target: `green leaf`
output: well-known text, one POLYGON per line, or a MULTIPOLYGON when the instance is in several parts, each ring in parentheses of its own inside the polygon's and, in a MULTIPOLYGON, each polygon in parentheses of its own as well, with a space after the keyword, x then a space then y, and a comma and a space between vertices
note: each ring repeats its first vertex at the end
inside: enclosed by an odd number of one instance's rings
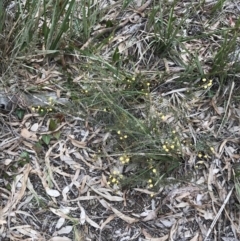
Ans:
POLYGON ((17 117, 21 120, 23 119, 25 112, 25 110, 21 109, 17 109, 16 112, 17 117))
POLYGON ((35 145, 33 147, 33 148, 36 152, 37 154, 41 152, 43 148, 42 144, 39 142, 35 143, 35 145))
POLYGON ((107 20, 106 22, 106 26, 107 28, 112 27, 114 26, 113 22, 111 20, 107 20))
POLYGON ((23 151, 20 155, 20 156, 22 160, 25 159, 27 161, 29 161, 29 157, 30 159, 29 154, 29 153, 25 151, 23 151))
POLYGON ((239 182, 235 180, 235 184, 236 196, 239 202, 240 202, 240 187, 239 182))
POLYGON ((50 143, 51 137, 51 136, 47 134, 42 136, 42 141, 43 139, 44 143, 48 145, 50 143))
POLYGON ((116 47, 116 48, 113 55, 112 59, 114 62, 118 62, 120 58, 120 55, 118 47, 116 47))
POLYGON ((23 166, 27 163, 31 162, 30 161, 29 153, 25 151, 23 151, 20 156, 20 160, 18 161, 18 165, 23 166))
POLYGON ((58 131, 54 133, 53 132, 53 136, 58 140, 60 137, 61 133, 62 132, 58 131))
POLYGON ((47 109, 45 108, 41 108, 38 110, 38 114, 42 117, 46 115, 44 114, 47 114, 47 109))
POLYGON ((57 127, 57 122, 55 120, 51 119, 50 120, 49 127, 49 131, 54 131, 57 127))
POLYGON ((50 32, 50 30, 47 26, 46 22, 44 22, 42 28, 44 36, 45 42, 47 40, 49 32, 50 32))
MULTIPOLYGON (((69 28, 69 21, 70 15, 72 11, 73 6, 75 2, 75 0, 71 0, 73 1, 64 1, 64 3, 59 11, 60 12, 54 12, 53 15, 54 17, 53 18, 52 27, 50 31, 51 32, 52 30, 52 36, 53 36, 53 32, 55 32, 56 36, 54 40, 50 41, 48 41, 50 45, 49 49, 53 50, 57 49, 60 42, 60 40, 64 32, 66 32, 69 28), (59 21, 62 16, 63 12, 63 11, 66 7, 68 7, 67 8, 66 12, 62 21, 59 21), (56 34, 56 29, 59 29, 57 33, 56 34), (55 28, 58 26, 59 25, 59 28, 55 28), (59 24, 60 22, 61 24, 60 26, 59 24)), ((53 9, 56 10, 57 8, 53 9)), ((59 2, 55 3, 58 4, 58 3, 59 2)), ((85 9, 84 7, 83 9, 85 9)), ((53 39, 53 37, 51 38, 53 39)))

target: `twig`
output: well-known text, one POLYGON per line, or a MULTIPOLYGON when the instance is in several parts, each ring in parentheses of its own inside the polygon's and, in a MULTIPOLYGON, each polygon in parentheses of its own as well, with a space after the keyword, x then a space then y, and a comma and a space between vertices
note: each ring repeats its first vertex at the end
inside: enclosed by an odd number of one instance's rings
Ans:
POLYGON ((226 110, 224 115, 223 120, 217 132, 217 136, 219 132, 222 127, 224 122, 225 122, 226 114, 227 116, 228 110, 227 112, 228 109, 232 94, 235 84, 235 82, 232 82, 232 83, 229 96, 228 101, 226 106, 226 110))
POLYGON ((208 239, 208 237, 212 231, 212 230, 221 214, 227 203, 232 193, 234 186, 230 191, 221 207, 213 221, 210 227, 204 240, 205 241, 209 240, 208 239))

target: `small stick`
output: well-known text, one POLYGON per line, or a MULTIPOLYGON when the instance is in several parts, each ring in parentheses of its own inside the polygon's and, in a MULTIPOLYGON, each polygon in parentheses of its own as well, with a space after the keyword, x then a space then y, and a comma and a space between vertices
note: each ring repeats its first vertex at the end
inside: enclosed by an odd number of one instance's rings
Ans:
POLYGON ((234 186, 230 191, 221 207, 213 221, 210 227, 204 240, 205 241, 207 241, 208 237, 212 231, 212 230, 221 214, 227 203, 232 193, 234 186))

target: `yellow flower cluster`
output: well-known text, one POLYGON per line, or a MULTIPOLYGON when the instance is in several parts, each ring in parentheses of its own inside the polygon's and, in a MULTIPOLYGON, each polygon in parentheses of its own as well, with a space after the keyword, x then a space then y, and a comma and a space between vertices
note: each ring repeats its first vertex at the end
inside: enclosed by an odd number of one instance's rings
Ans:
POLYGON ((205 77, 204 79, 203 77, 202 81, 205 83, 202 85, 204 89, 206 89, 212 86, 212 82, 211 78, 208 82, 205 77))
POLYGON ((153 188, 154 184, 153 186, 152 179, 150 179, 148 180, 148 184, 147 188, 153 188))
POLYGON ((164 121, 166 117, 163 113, 159 112, 157 112, 158 118, 159 118, 164 121))
POLYGON ((119 129, 117 132, 118 136, 119 134, 119 139, 121 140, 129 138, 127 137, 129 136, 122 134, 122 133, 119 129))
POLYGON ((52 110, 52 108, 46 108, 46 109, 39 106, 35 107, 32 107, 32 111, 34 112, 43 113, 44 111, 51 112, 52 110))
POLYGON ((206 154, 203 153, 205 152, 199 152, 197 155, 198 158, 201 158, 197 160, 197 163, 195 165, 195 169, 200 169, 204 168, 207 164, 206 165, 207 161, 207 159, 210 157, 206 154))
POLYGON ((172 150, 176 151, 178 153, 180 150, 180 143, 178 137, 176 135, 176 130, 172 130, 171 134, 169 135, 172 136, 168 138, 168 140, 163 143, 162 147, 165 152, 170 152, 172 150))
POLYGON ((50 106, 49 108, 39 107, 41 106, 33 107, 32 106, 32 111, 35 112, 42 113, 51 112, 52 110, 52 108, 50 107, 54 106, 54 102, 52 97, 49 97, 48 101, 48 105, 50 106))
POLYGON ((145 96, 148 96, 149 94, 150 89, 149 91, 150 84, 148 81, 145 85, 145 88, 141 89, 142 92, 144 92, 145 96))
POLYGON ((122 155, 124 156, 120 156, 119 160, 120 160, 122 164, 125 164, 129 163, 130 159, 127 155, 122 155))
POLYGON ((118 172, 120 171, 113 171, 113 172, 111 175, 110 173, 109 180, 107 183, 109 185, 114 185, 114 184, 118 185, 120 180, 123 178, 123 175, 118 172))
POLYGON ((208 157, 208 155, 206 154, 198 153, 198 157, 200 158, 204 158, 207 159, 208 157))
POLYGON ((180 146, 179 142, 175 137, 174 140, 170 142, 166 141, 163 145, 162 147, 165 152, 170 152, 170 150, 180 151, 179 150, 179 146, 180 146))
POLYGON ((210 151, 213 153, 215 153, 215 151, 213 147, 210 147, 210 151))
POLYGON ((127 79, 127 82, 130 83, 134 81, 135 81, 135 77, 130 78, 132 79, 127 79))
POLYGON ((49 97, 48 102, 49 105, 52 106, 54 105, 54 102, 52 97, 49 97))
POLYGON ((156 174, 157 172, 157 171, 154 167, 152 170, 153 174, 156 174))

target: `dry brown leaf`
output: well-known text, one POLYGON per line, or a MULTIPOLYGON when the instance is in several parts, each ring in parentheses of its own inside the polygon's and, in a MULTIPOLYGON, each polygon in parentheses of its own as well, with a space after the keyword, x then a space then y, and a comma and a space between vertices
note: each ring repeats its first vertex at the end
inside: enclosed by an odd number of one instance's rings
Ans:
POLYGON ((204 217, 205 220, 213 220, 215 215, 211 212, 209 211, 203 210, 197 207, 196 208, 199 212, 199 214, 203 217, 204 217))
POLYGON ((195 235, 190 241, 198 241, 199 235, 198 231, 195 235))
POLYGON ((172 227, 175 222, 175 220, 171 219, 161 219, 159 220, 165 227, 169 228, 172 227))
MULTIPOLYGON (((34 144, 30 142, 26 141, 22 141, 22 142, 26 147, 30 148, 30 149, 35 151, 34 148, 34 144)), ((35 149, 36 149, 36 148, 35 147, 35 149)))
POLYGON ((68 234, 72 231, 73 227, 74 226, 67 225, 69 226, 66 226, 57 231, 56 230, 53 234, 54 236, 64 234, 68 234))
POLYGON ((87 222, 92 226, 98 229, 100 229, 100 227, 97 223, 92 220, 86 215, 86 222, 87 222))
POLYGON ((37 141, 38 140, 36 134, 33 133, 29 131, 25 128, 21 130, 21 136, 25 138, 26 139, 34 141, 37 141))
POLYGON ((64 202, 65 201, 67 201, 67 194, 70 190, 73 185, 76 185, 74 186, 78 187, 81 185, 76 181, 79 175, 80 171, 80 169, 77 169, 73 178, 72 177, 72 181, 68 186, 64 187, 62 193, 64 202))
POLYGON ((5 165, 7 166, 8 165, 14 160, 11 159, 5 159, 4 164, 5 165))
POLYGON ((210 25, 210 29, 212 30, 216 30, 218 27, 220 23, 220 21, 217 21, 214 25, 210 25))
POLYGON ((41 240, 43 239, 39 232, 36 231, 32 229, 33 228, 29 225, 20 225, 22 226, 18 226, 10 227, 10 230, 15 230, 15 231, 27 236, 27 237, 31 237, 33 239, 37 240, 41 240))
POLYGON ((23 174, 16 176, 15 180, 16 180, 15 184, 17 187, 18 182, 21 181, 21 188, 19 192, 16 192, 15 188, 16 188, 13 184, 12 189, 12 193, 14 193, 14 195, 13 199, 11 203, 11 209, 14 209, 17 204, 22 198, 25 193, 26 188, 27 184, 27 182, 30 170, 30 164, 26 164, 28 165, 25 165, 25 169, 23 173, 23 174))
POLYGON ((79 197, 75 199, 70 200, 66 200, 66 202, 70 202, 83 201, 91 200, 96 199, 99 197, 97 196, 83 196, 79 197))
POLYGON ((36 117, 40 116, 38 115, 40 114, 28 114, 24 115, 24 117, 21 123, 22 128, 26 122, 29 118, 36 117))
POLYGON ((173 200, 173 198, 177 195, 183 195, 183 193, 195 193, 200 191, 201 190, 200 187, 196 186, 189 186, 185 187, 179 188, 173 190, 168 193, 167 197, 164 198, 163 203, 165 203, 168 199, 169 201, 173 200))
POLYGON ((32 132, 36 132, 38 130, 39 124, 38 123, 34 123, 31 127, 30 129, 32 132))
POLYGON ((170 236, 170 240, 173 241, 174 241, 174 237, 173 239, 174 235, 174 233, 177 232, 179 220, 177 222, 172 225, 169 236, 170 236))
POLYGON ((113 214, 109 216, 101 225, 100 229, 102 230, 106 225, 107 224, 113 220, 116 216, 117 215, 113 214))
POLYGON ((110 209, 110 205, 106 200, 102 199, 99 200, 99 201, 102 205, 104 208, 109 209, 110 209))
POLYGON ((62 191, 63 200, 66 201, 67 201, 67 193, 69 192, 72 185, 70 185, 65 187, 64 187, 62 191))
POLYGON ((89 163, 91 161, 92 163, 92 159, 88 158, 87 160, 84 159, 82 155, 78 152, 73 152, 72 154, 77 158, 81 160, 83 162, 89 167, 93 170, 95 169, 102 170, 103 168, 102 167, 94 166, 89 163))
POLYGON ((103 187, 108 186, 107 181, 108 183, 107 178, 102 172, 101 185, 101 186, 105 186, 103 187))
POLYGON ((81 169, 81 165, 78 163, 74 161, 73 160, 70 156, 62 155, 60 155, 60 159, 67 164, 73 168, 71 169, 81 169))
POLYGON ((71 143, 75 146, 79 148, 86 148, 86 142, 81 142, 74 139, 70 136, 67 137, 71 140, 71 143))
POLYGON ((80 224, 84 225, 83 224, 85 223, 86 219, 86 213, 82 206, 80 206, 81 213, 80 216, 80 224))
POLYGON ((57 237, 53 237, 48 241, 72 241, 72 240, 66 237, 55 236, 57 237))
POLYGON ((57 220, 56 228, 59 229, 62 227, 65 222, 65 218, 60 217, 58 221, 57 220))
POLYGON ((100 202, 106 209, 111 209, 116 215, 117 216, 123 220, 130 224, 136 222, 140 221, 139 220, 134 218, 132 218, 122 213, 113 207, 108 203, 105 200, 101 199, 100 202))
MULTIPOLYGON (((67 212, 63 210, 65 209, 58 209, 50 208, 48 209, 56 215, 63 218, 68 219, 69 219, 69 218, 65 212, 67 212)), ((77 220, 76 218, 75 220, 77 220)))
MULTIPOLYGON (((90 176, 86 175, 82 178, 80 190, 81 194, 85 193, 84 192, 85 186, 86 188, 86 183, 90 178, 90 176)), ((88 187, 87 188, 88 190, 88 187)))
POLYGON ((109 195, 111 194, 107 195, 100 192, 96 189, 93 187, 91 187, 92 190, 101 196, 110 201, 123 201, 123 198, 122 197, 114 196, 109 195))
POLYGON ((81 76, 78 76, 73 79, 73 83, 76 82, 77 82, 81 81, 84 76, 83 75, 79 75, 81 76))
POLYGON ((180 202, 182 199, 188 197, 191 193, 187 191, 188 192, 185 192, 181 194, 176 197, 176 200, 180 202))
POLYGON ((0 225, 3 225, 7 223, 7 221, 5 220, 0 219, 0 225))
POLYGON ((53 197, 57 197, 61 195, 60 194, 59 191, 52 189, 51 189, 47 187, 46 188, 46 192, 49 196, 53 197))
POLYGON ((181 203, 175 205, 175 207, 179 208, 183 208, 190 205, 188 204, 190 203, 185 202, 181 202, 181 203))
POLYGON ((147 216, 146 217, 141 220, 143 221, 149 221, 155 219, 156 219, 158 210, 150 210, 147 214, 147 216))
POLYGON ((66 122, 62 124, 53 131, 49 131, 38 133, 41 135, 50 134, 54 133, 58 131, 63 127, 69 123, 66 122))
POLYGON ((53 172, 55 172, 62 176, 63 176, 67 177, 72 178, 72 175, 63 171, 62 168, 63 167, 58 167, 52 166, 52 167, 53 172))
POLYGON ((145 236, 146 240, 151 241, 164 241, 168 240, 169 236, 167 235, 164 236, 159 238, 152 238, 152 236, 145 230, 147 229, 142 229, 142 234, 145 236))
MULTIPOLYGON (((59 189, 58 185, 53 176, 53 172, 50 164, 50 158, 49 160, 50 154, 51 154, 53 149, 57 146, 61 146, 61 141, 59 141, 54 144, 54 145, 50 147, 46 153, 45 157, 45 161, 49 177, 54 184, 57 189, 60 190, 60 187, 59 189)), ((41 177, 39 176, 42 181, 42 183, 45 189, 48 188, 49 188, 47 183, 46 181, 46 177, 41 177)))
POLYGON ((134 218, 132 218, 122 213, 116 209, 111 206, 111 210, 120 218, 126 222, 130 224, 140 221, 138 219, 134 218))
POLYGON ((10 138, 2 140, 0 144, 0 150, 6 151, 4 150, 8 149, 6 148, 15 144, 18 144, 19 146, 19 137, 15 137, 17 138, 10 138))
POLYGON ((136 191, 150 195, 155 195, 158 194, 152 191, 146 190, 148 189, 134 188, 135 192, 136 191))
POLYGON ((207 183, 208 187, 209 194, 213 202, 216 202, 216 197, 215 199, 212 187, 212 183, 213 184, 215 183, 215 179, 214 170, 215 165, 212 163, 210 166, 208 171, 209 171, 207 183))

